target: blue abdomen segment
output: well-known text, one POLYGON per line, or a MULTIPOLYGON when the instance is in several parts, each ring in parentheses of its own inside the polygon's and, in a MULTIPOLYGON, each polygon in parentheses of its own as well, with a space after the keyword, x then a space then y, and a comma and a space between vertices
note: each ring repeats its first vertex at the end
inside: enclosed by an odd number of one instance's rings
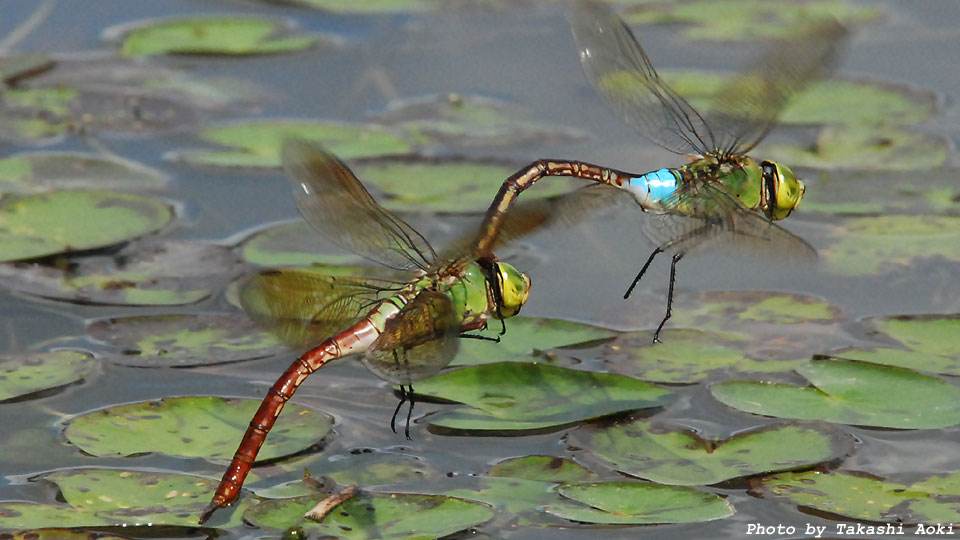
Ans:
POLYGON ((631 178, 625 188, 630 191, 642 206, 654 206, 663 199, 673 195, 679 184, 679 174, 673 169, 664 168, 631 178))

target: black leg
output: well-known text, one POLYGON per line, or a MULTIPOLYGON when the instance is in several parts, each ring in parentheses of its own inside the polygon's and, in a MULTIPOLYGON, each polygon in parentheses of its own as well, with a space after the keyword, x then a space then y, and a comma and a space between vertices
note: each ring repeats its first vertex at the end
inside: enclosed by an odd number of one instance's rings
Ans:
POLYGON ((395 421, 398 414, 402 406, 407 400, 408 395, 404 386, 402 384, 400 387, 400 399, 391 419, 390 426, 393 433, 397 433, 395 425, 395 421))
POLYGON ((652 262, 656 255, 664 251, 662 247, 657 247, 650 255, 645 263, 629 287, 624 295, 624 299, 628 298, 652 262))
POLYGON ((659 336, 662 329, 667 320, 671 317, 676 273, 676 266, 679 260, 684 256, 684 252, 678 252, 673 255, 671 264, 669 282, 666 313, 656 330, 653 339, 653 343, 661 343, 659 336))
POLYGON ((407 386, 408 390, 407 395, 409 403, 408 413, 406 418, 405 431, 404 429, 405 436, 407 440, 412 440, 410 436, 410 427, 412 412, 414 408, 415 402, 415 398, 414 391, 411 384, 407 386))

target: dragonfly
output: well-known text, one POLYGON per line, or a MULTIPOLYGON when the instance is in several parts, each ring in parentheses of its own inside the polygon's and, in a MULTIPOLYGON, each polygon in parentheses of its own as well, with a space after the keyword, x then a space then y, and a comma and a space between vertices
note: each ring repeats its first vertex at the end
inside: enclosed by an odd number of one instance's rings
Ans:
POLYGON ((241 304, 250 315, 292 346, 320 343, 295 360, 271 387, 251 422, 208 507, 201 513, 200 524, 236 499, 264 441, 286 403, 309 375, 336 358, 362 353, 362 364, 379 377, 400 387, 401 400, 396 409, 390 427, 405 400, 411 401, 405 433, 408 437, 413 404, 413 383, 435 374, 452 360, 457 350, 459 337, 481 337, 470 333, 485 328, 489 319, 503 319, 516 315, 529 297, 531 279, 508 263, 499 262, 492 253, 458 247, 462 253, 439 256, 423 236, 396 215, 379 205, 347 166, 317 144, 295 140, 284 142, 282 160, 300 213, 314 229, 334 244, 393 270, 410 272, 408 281, 326 275, 303 269, 270 269, 255 275, 240 288, 241 304))
POLYGON ((809 244, 774 223, 791 215, 804 195, 805 185, 788 166, 770 161, 758 161, 746 155, 769 133, 787 102, 811 82, 828 75, 835 66, 845 42, 846 30, 834 20, 821 21, 795 36, 771 44, 757 61, 719 90, 709 111, 702 115, 661 78, 629 27, 606 5, 587 2, 574 3, 568 16, 584 73, 600 97, 641 136, 671 152, 689 157, 691 162, 676 168, 663 168, 640 175, 580 161, 548 159, 536 160, 507 179, 486 213, 477 246, 481 250, 496 238, 497 231, 517 196, 545 176, 566 176, 591 180, 628 192, 643 211, 650 213, 642 231, 656 246, 624 294, 627 299, 658 254, 672 251, 666 312, 655 332, 653 342, 659 342, 662 329, 671 316, 677 264, 690 250, 707 245, 723 245, 723 240, 764 253, 801 260, 816 259, 816 252, 809 244))

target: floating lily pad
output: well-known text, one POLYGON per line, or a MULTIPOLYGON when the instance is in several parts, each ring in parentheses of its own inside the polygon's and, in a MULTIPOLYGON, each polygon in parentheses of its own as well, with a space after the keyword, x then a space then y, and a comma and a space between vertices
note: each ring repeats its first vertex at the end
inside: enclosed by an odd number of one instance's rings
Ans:
POLYGON ((496 464, 488 471, 487 475, 493 477, 517 478, 527 480, 558 483, 565 482, 575 482, 589 480, 594 474, 584 467, 570 460, 554 456, 532 455, 504 460, 496 464))
POLYGON ((233 148, 232 150, 216 151, 190 150, 179 152, 179 157, 190 163, 205 165, 241 167, 277 167, 281 166, 280 147, 285 139, 298 138, 322 143, 328 150, 342 159, 406 154, 412 151, 410 144, 403 138, 381 128, 371 126, 342 124, 318 121, 268 120, 256 120, 206 128, 198 134, 203 140, 233 148))
POLYGON ((562 486, 557 490, 563 497, 581 504, 570 503, 551 505, 544 510, 548 513, 574 521, 589 523, 620 524, 690 523, 717 520, 734 514, 734 507, 723 498, 714 494, 682 486, 667 486, 649 483, 629 482, 598 482, 596 483, 570 484, 562 486))
POLYGON ((285 529, 297 523, 306 534, 342 537, 347 531, 350 539, 410 539, 427 540, 446 536, 462 530, 482 524, 494 516, 492 510, 484 504, 441 495, 392 494, 366 494, 352 498, 340 505, 319 524, 303 519, 303 515, 321 500, 323 496, 308 496, 291 499, 266 501, 244 512, 244 519, 255 525, 285 529))
POLYGON ((702 0, 689 2, 648 4, 639 9, 622 13, 627 23, 687 23, 692 25, 684 30, 684 35, 692 39, 700 39, 733 41, 778 38, 800 31, 823 20, 835 19, 846 25, 872 21, 881 18, 883 12, 874 8, 854 6, 835 0, 821 0, 798 2, 779 2, 775 5, 761 0, 702 0))
POLYGON ((806 175, 807 188, 802 204, 803 212, 809 211, 851 215, 888 215, 893 214, 922 215, 960 213, 960 185, 956 182, 960 175, 960 170, 944 167, 923 172, 923 182, 916 182, 917 175, 916 171, 892 172, 823 171, 814 176, 806 175))
POLYGON ((623 334, 617 337, 615 341, 604 348, 603 357, 613 372, 630 375, 642 380, 672 383, 693 383, 710 378, 714 380, 719 373, 752 371, 759 372, 789 371, 806 362, 806 358, 791 360, 779 360, 773 359, 761 360, 750 358, 743 350, 746 346, 743 339, 738 336, 720 334, 687 329, 668 329, 662 332, 662 343, 653 343, 651 332, 638 332, 623 334))
POLYGON ((5 287, 29 294, 79 303, 129 305, 177 305, 193 303, 208 297, 216 290, 241 271, 238 260, 232 250, 226 247, 204 244, 166 242, 141 245, 134 244, 112 256, 84 257, 71 265, 64 264, 44 265, 21 263, 0 264, 0 276, 5 287))
MULTIPOLYGON (((0 528, 110 526, 156 526, 165 525, 195 527, 198 515, 208 502, 216 483, 209 479, 190 475, 115 469, 84 468, 58 471, 37 477, 56 484, 67 505, 53 505, 30 503, 0 503, 0 528)), ((229 525, 240 526, 239 513, 235 513, 229 525)), ((242 501, 240 507, 246 507, 250 502, 242 501)), ((71 538, 60 536, 54 538, 71 538)))
POLYGON ((880 364, 897 366, 922 371, 952 375, 960 375, 960 347, 955 336, 960 335, 960 317, 953 315, 905 315, 901 316, 867 319, 866 325, 874 329, 873 336, 896 341, 903 349, 879 347, 871 348, 847 348, 833 352, 831 356, 880 364))
MULTIPOLYGON (((98 532, 87 532, 73 529, 61 528, 44 528, 40 529, 35 529, 23 530, 6 533, 5 540, 129 540, 129 537, 124 537, 109 535, 105 536, 98 532)), ((3 507, 3 503, 0 503, 0 507, 3 507)))
POLYGON ((954 261, 960 260, 960 217, 955 216, 903 215, 849 218, 843 222, 843 227, 832 234, 832 243, 819 251, 825 269, 834 274, 849 276, 877 274, 902 270, 921 258, 941 257, 954 261))
POLYGON ((0 357, 0 401, 11 399, 44 390, 60 387, 80 380, 88 375, 96 363, 95 359, 86 352, 71 350, 56 350, 56 351, 0 357))
POLYGON ((41 257, 58 253, 100 248, 125 241, 154 232, 166 226, 173 217, 172 209, 161 201, 131 194, 92 190, 88 191, 62 191, 14 199, 4 202, 0 208, 0 258, 2 262, 41 257))
POLYGON ((771 424, 760 428, 742 432, 727 440, 704 440, 692 430, 637 420, 632 422, 604 427, 584 426, 569 435, 567 441, 598 456, 623 473, 664 484, 677 485, 708 485, 731 479, 776 471, 803 468, 840 458, 852 452, 854 444, 852 437, 836 428, 811 424, 771 424))
POLYGON ((797 167, 801 166, 835 170, 839 169, 915 171, 933 169, 943 165, 951 152, 945 139, 926 134, 913 132, 900 127, 874 126, 853 127, 825 126, 819 133, 813 149, 772 144, 765 152, 766 157, 797 167))
POLYGON ((164 174, 156 170, 128 160, 110 156, 73 152, 33 152, 17 154, 0 160, 0 192, 13 193, 29 193, 47 190, 52 188, 130 190, 163 190, 169 180, 164 174))
POLYGON ((458 430, 501 431, 547 429, 619 412, 663 406, 671 397, 671 393, 644 382, 617 375, 579 371, 546 365, 503 362, 464 368, 440 374, 415 384, 417 393, 470 405, 474 409, 462 409, 430 416, 431 426, 458 430))
POLYGON ((411 138, 421 144, 442 144, 446 146, 508 146, 512 148, 527 144, 547 144, 587 138, 587 133, 560 126, 552 126, 529 120, 529 112, 511 103, 486 97, 455 94, 423 97, 395 102, 383 113, 374 117, 378 122, 407 132, 411 138))
MULTIPOLYGON (((612 337, 616 334, 612 331, 579 323, 555 319, 526 317, 520 316, 511 318, 505 321, 507 332, 501 336, 499 343, 480 340, 461 340, 459 352, 451 365, 473 365, 488 364, 505 360, 518 360, 523 357, 530 361, 535 361, 531 354, 540 350, 565 347, 612 337)), ((499 330, 499 322, 493 320, 490 324, 490 329, 499 330)))
MULTIPOLYGON (((784 473, 765 478, 758 491, 765 496, 779 498, 801 506, 856 519, 890 523, 923 524, 935 530, 937 524, 948 524, 957 523, 960 512, 960 474, 952 473, 944 477, 935 477, 910 484, 880 479, 861 474, 836 471, 829 473, 812 471, 801 473, 784 473)), ((904 534, 922 535, 926 529, 918 531, 916 525, 909 527, 904 526, 904 534)), ((873 530, 864 534, 887 535, 891 532, 873 530)), ((850 524, 849 534, 855 534, 856 525, 850 524)), ((895 526, 893 534, 899 534, 895 526)))
POLYGON ((313 36, 298 36, 282 38, 277 35, 289 32, 289 25, 271 19, 237 16, 203 17, 146 21, 110 30, 106 34, 124 33, 121 51, 122 56, 132 57, 165 54, 222 55, 244 55, 267 54, 300 50, 313 46, 318 40, 313 36))
POLYGON ((122 317, 94 320, 87 325, 87 333, 91 338, 122 348, 122 354, 109 359, 122 364, 141 366, 175 366, 180 367, 213 364, 260 358, 285 350, 268 332, 257 330, 255 323, 244 315, 231 313, 227 314, 177 314, 122 317))
MULTIPOLYGON (((125 456, 149 452, 186 457, 198 457, 210 460, 229 461, 260 402, 252 399, 232 399, 216 397, 181 397, 113 406, 76 417, 68 423, 64 433, 68 440, 85 452, 97 456, 125 456)), ((310 447, 330 432, 332 421, 326 414, 288 402, 258 455, 258 460, 265 461, 296 453, 310 447)))
POLYGON ((241 252, 243 259, 248 263, 271 267, 278 266, 337 265, 358 265, 364 263, 365 259, 335 246, 327 241, 307 223, 301 220, 272 226, 253 235, 244 242, 241 252))
POLYGON ((960 424, 960 388, 942 380, 905 369, 854 361, 817 360, 796 370, 813 384, 806 387, 779 383, 738 381, 721 383, 710 388, 713 396, 725 404, 751 413, 784 418, 817 419, 846 424, 907 429, 934 429, 960 424))

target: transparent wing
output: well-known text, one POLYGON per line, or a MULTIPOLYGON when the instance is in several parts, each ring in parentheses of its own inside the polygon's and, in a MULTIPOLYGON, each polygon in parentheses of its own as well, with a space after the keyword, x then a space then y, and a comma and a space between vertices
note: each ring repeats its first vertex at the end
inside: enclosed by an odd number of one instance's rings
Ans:
POLYGON ((393 269, 429 268, 435 263, 436 255, 429 243, 415 230, 402 220, 378 204, 348 167, 317 144, 299 140, 288 140, 283 147, 283 163, 292 186, 297 206, 306 221, 329 240, 339 246, 393 269))
POLYGON ((670 250, 688 252, 695 250, 723 248, 800 263, 809 263, 817 259, 816 250, 801 238, 780 227, 762 215, 748 208, 719 188, 708 183, 700 182, 686 185, 673 196, 663 201, 664 213, 648 215, 643 229, 646 236, 655 244, 670 250))
POLYGON ((604 4, 588 2, 575 2, 568 15, 573 35, 579 49, 581 66, 587 78, 601 97, 616 111, 625 122, 650 141, 678 154, 686 154, 692 151, 705 155, 715 147, 714 138, 703 118, 695 109, 661 80, 647 56, 631 31, 620 18, 604 4))
POLYGON ((241 285, 239 296, 242 307, 258 324, 269 330, 283 342, 292 347, 315 345, 350 326, 377 303, 381 291, 397 287, 394 282, 369 279, 331 276, 301 269, 279 269, 265 271, 255 275, 241 285))
POLYGON ((827 76, 836 66, 846 42, 847 30, 834 19, 825 19, 789 38, 773 42, 759 58, 750 63, 751 67, 723 87, 716 96, 710 111, 706 115, 707 124, 712 128, 718 155, 743 155, 750 151, 770 130, 785 105, 809 83, 827 76))
POLYGON ((424 379, 436 373, 451 362, 457 351, 460 328, 450 296, 436 291, 423 290, 394 316, 387 321, 383 331, 362 359, 367 369, 382 379, 394 384, 407 386, 418 380, 424 379))

